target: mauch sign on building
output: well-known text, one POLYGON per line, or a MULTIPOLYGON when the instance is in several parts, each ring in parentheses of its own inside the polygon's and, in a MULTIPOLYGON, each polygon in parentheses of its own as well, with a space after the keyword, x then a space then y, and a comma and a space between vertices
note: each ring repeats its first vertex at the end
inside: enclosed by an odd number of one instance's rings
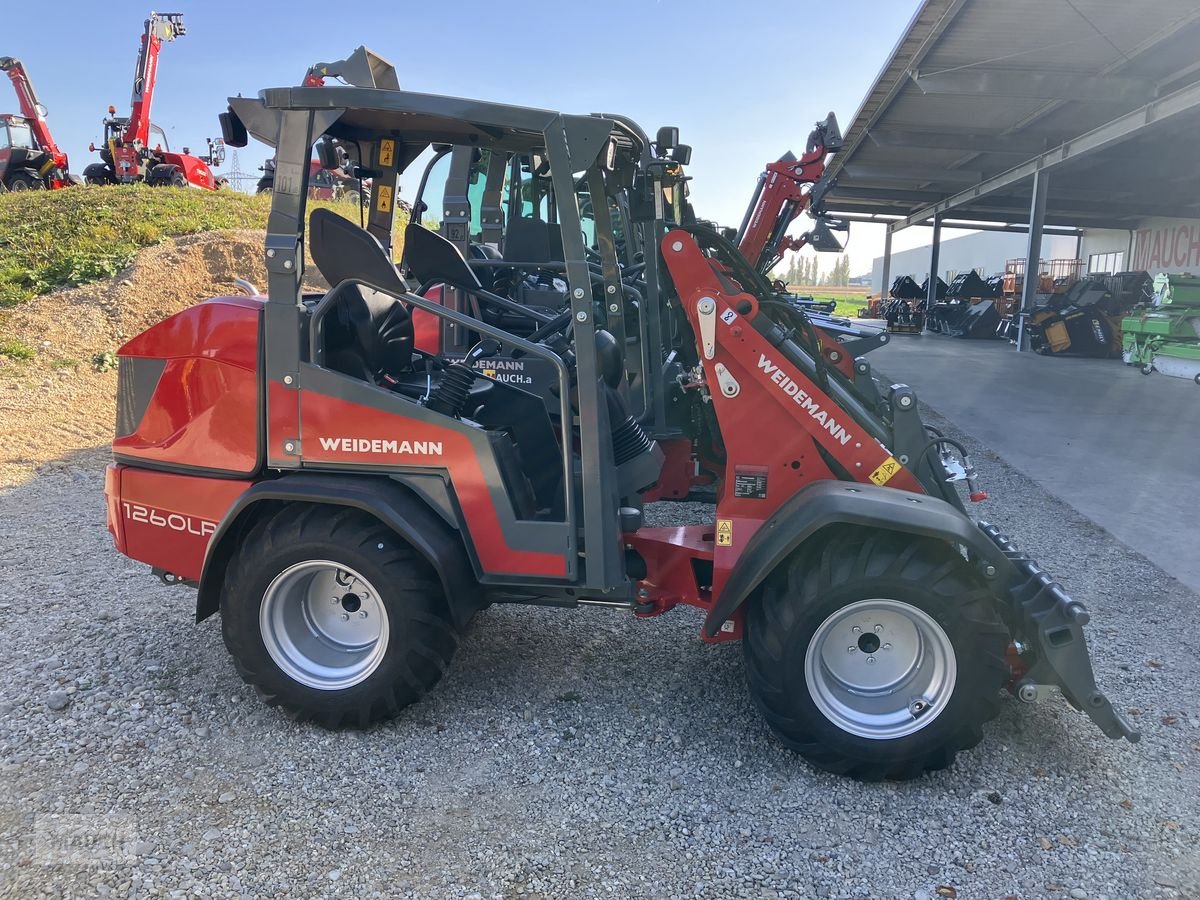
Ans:
POLYGON ((1152 272, 1200 272, 1200 222, 1176 219, 1151 219, 1143 222, 1143 227, 1137 230, 1132 269, 1152 272))

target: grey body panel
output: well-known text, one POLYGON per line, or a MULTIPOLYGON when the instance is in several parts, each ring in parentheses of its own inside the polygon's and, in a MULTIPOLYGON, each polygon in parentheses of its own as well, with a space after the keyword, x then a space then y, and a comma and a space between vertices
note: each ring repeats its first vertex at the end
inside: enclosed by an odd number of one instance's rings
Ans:
POLYGON ((749 540, 725 586, 705 621, 705 633, 714 637, 722 625, 783 559, 823 528, 840 524, 882 529, 920 536, 938 538, 966 546, 997 569, 997 578, 1011 575, 1012 565, 1001 550, 963 513, 945 501, 929 496, 868 484, 834 481, 820 481, 805 487, 782 505, 749 540))
POLYGON ((252 514, 262 508, 257 504, 303 502, 359 509, 377 518, 394 531, 430 562, 442 582, 456 627, 462 628, 482 605, 482 591, 471 574, 471 568, 459 535, 410 490, 388 477, 353 476, 342 474, 294 473, 276 479, 257 483, 242 494, 224 516, 208 545, 198 589, 196 617, 198 622, 218 611, 226 567, 249 523, 258 518, 252 514))

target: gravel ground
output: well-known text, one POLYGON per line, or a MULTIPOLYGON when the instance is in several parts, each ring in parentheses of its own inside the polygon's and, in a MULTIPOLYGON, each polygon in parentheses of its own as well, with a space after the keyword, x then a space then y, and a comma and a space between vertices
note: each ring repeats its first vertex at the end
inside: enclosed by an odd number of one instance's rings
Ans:
MULTIPOLYGON (((1141 745, 1111 742, 1059 700, 1028 708, 1009 698, 978 749, 961 755, 953 769, 906 784, 862 785, 815 772, 772 740, 747 699, 740 649, 699 643, 700 614, 684 610, 647 622, 610 610, 492 609, 479 617, 439 690, 399 720, 364 733, 332 734, 294 723, 260 704, 234 674, 215 621, 192 625, 192 592, 158 585, 145 568, 115 555, 103 524, 101 471, 95 453, 56 466, 0 495, 0 633, 7 658, 0 672, 0 896, 588 897, 1171 898, 1200 896, 1200 679, 1193 634, 1197 597, 1060 501, 983 451, 978 453, 991 497, 985 515, 1001 523, 1093 608, 1092 643, 1101 684, 1145 731, 1141 745)), ((657 511, 660 523, 696 512, 663 504, 657 511)))

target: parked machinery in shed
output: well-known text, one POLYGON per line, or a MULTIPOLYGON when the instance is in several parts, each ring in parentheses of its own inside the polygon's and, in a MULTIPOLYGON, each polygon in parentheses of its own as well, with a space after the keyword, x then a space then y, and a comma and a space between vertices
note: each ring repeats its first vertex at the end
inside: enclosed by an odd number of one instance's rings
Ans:
POLYGON ((18 98, 20 115, 0 114, 0 190, 18 191, 43 189, 57 189, 70 186, 79 180, 70 176, 67 156, 58 147, 51 134, 46 120, 47 112, 39 100, 31 80, 22 62, 14 57, 0 57, 0 70, 6 74, 13 85, 18 98))
POLYGON ((613 607, 647 618, 684 604, 705 610, 704 641, 743 641, 752 696, 779 739, 822 768, 863 779, 915 777, 976 743, 1004 685, 1029 702, 1052 685, 1112 737, 1138 737, 1095 685, 1083 631, 1088 612, 994 527, 970 519, 952 481, 964 478, 981 497, 962 449, 922 423, 913 391, 899 384, 880 394, 865 358, 837 365, 803 317, 778 318, 771 292, 730 241, 700 225, 646 226, 644 265, 658 272, 639 305, 639 318, 669 327, 635 346, 623 340, 622 269, 608 203, 596 203, 625 172, 655 179, 640 130, 615 115, 576 116, 529 108, 359 86, 267 89, 258 99, 232 98, 223 122, 227 141, 241 147, 251 135, 273 146, 290 190, 274 190, 265 244, 269 296, 210 299, 156 325, 121 347, 117 433, 106 481, 108 523, 119 551, 149 564, 169 582, 195 585, 199 620, 220 611, 224 638, 241 675, 272 704, 330 727, 392 717, 439 681, 471 616, 491 603, 613 607), (551 319, 484 288, 454 241, 411 222, 405 232, 406 281, 391 261, 393 203, 398 176, 430 145, 445 142, 536 161, 560 230, 569 309, 551 319), (653 432, 661 424, 655 403, 631 415, 633 367, 647 384, 673 381, 672 403, 696 414, 672 416, 690 445, 721 454, 715 515, 705 525, 646 528, 639 506, 673 466, 653 432), (379 174, 365 229, 321 208, 306 219, 308 160, 315 142, 325 163, 342 151, 379 174), (475 364, 517 351, 552 368, 556 390, 542 397, 480 371, 475 364), (302 293, 306 236, 313 262, 333 288, 320 296, 302 293), (592 199, 595 277, 581 224, 580 184, 592 199))
POLYGON ((91 184, 109 184, 142 182, 154 186, 195 187, 212 190, 227 186, 226 179, 214 174, 211 168, 224 158, 214 155, 211 140, 209 156, 205 157, 192 156, 185 148, 183 153, 170 152, 164 133, 151 123, 151 108, 157 81, 158 58, 164 41, 172 41, 186 33, 182 13, 151 13, 145 22, 134 74, 130 116, 117 116, 115 106, 108 106, 109 116, 103 121, 104 141, 100 148, 93 144, 90 149, 99 152, 103 162, 90 164, 84 171, 84 180, 91 184), (152 133, 159 137, 152 146, 152 133))
POLYGON ((1126 288, 1126 295, 1132 294, 1131 281, 1147 293, 1142 306, 1132 310, 1122 319, 1123 357, 1127 364, 1139 366, 1143 374, 1158 372, 1175 377, 1189 378, 1200 385, 1200 279, 1190 275, 1160 274, 1151 283, 1147 273, 1121 273, 1113 278, 1126 288), (1126 277, 1140 274, 1140 279, 1126 277))

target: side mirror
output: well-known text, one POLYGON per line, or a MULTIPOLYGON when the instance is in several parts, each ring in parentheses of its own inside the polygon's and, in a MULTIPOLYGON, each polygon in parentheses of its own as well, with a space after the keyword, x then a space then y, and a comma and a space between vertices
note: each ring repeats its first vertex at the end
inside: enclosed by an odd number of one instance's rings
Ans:
POLYGON ((248 146, 248 132, 240 118, 231 109, 226 112, 220 114, 219 119, 223 138, 226 144, 238 148, 248 146))
POLYGON ((663 126, 658 129, 655 141, 659 154, 664 155, 678 144, 679 140, 679 128, 670 126, 663 126))
POLYGON ((616 169, 617 155, 617 145, 615 140, 610 138, 607 142, 601 157, 602 168, 607 172, 614 172, 616 169))
POLYGON ((317 143, 316 148, 318 160, 322 169, 329 170, 339 169, 341 165, 341 160, 338 153, 338 148, 332 139, 324 137, 317 143))
POLYGON ((692 149, 690 145, 678 144, 671 150, 670 156, 673 161, 685 166, 690 164, 691 159, 692 149))

